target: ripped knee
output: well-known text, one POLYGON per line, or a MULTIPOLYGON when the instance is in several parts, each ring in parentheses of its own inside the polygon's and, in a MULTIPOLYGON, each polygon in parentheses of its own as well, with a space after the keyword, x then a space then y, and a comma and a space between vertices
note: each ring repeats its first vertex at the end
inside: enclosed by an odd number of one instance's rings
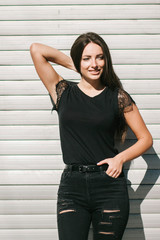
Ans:
POLYGON ((120 210, 103 210, 104 214, 105 212, 108 213, 120 212, 120 210))
POLYGON ((58 213, 60 214, 70 212, 75 212, 75 210, 73 209, 69 209, 67 210, 63 210, 58 213))
POLYGON ((114 232, 99 232, 99 234, 114 235, 114 232))

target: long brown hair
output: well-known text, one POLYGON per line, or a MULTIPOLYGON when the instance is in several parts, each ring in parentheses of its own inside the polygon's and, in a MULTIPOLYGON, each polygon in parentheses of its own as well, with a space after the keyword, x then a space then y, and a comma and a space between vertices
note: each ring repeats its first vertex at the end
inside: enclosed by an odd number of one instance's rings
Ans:
MULTIPOLYGON (((104 56, 105 63, 102 75, 101 76, 101 82, 105 85, 109 87, 110 89, 114 90, 118 88, 123 89, 122 83, 120 81, 113 68, 112 61, 109 49, 105 41, 97 34, 93 32, 88 32, 82 34, 76 39, 71 48, 70 54, 74 64, 77 71, 81 74, 80 67, 81 60, 83 51, 87 44, 91 42, 97 44, 102 48, 104 56)), ((121 138, 123 142, 124 141, 127 129, 127 125, 123 116, 119 118, 119 126, 117 127, 116 136, 120 137, 121 138)))

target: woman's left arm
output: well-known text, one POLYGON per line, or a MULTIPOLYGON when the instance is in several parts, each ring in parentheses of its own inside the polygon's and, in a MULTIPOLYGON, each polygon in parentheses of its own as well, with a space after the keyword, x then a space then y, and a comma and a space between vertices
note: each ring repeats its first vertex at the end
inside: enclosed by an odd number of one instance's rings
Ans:
POLYGON ((108 158, 103 160, 98 163, 97 164, 97 165, 101 165, 107 163, 109 166, 106 172, 109 176, 117 178, 120 174, 124 163, 133 159, 141 155, 151 147, 153 143, 153 141, 152 137, 143 120, 136 105, 134 103, 133 106, 133 110, 128 112, 124 113, 124 115, 126 122, 136 136, 137 138, 137 142, 127 149, 123 151, 118 154, 113 158, 108 158))

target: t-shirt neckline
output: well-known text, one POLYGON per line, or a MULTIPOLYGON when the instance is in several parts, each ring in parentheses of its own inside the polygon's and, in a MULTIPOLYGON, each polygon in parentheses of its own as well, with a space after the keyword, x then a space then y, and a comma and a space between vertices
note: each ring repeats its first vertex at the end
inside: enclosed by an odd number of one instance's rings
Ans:
POLYGON ((105 92, 108 87, 107 86, 102 90, 104 91, 102 91, 98 94, 94 96, 90 96, 85 93, 79 88, 78 84, 77 82, 76 86, 79 91, 80 92, 84 95, 87 96, 87 97, 92 99, 97 97, 101 95, 105 92))

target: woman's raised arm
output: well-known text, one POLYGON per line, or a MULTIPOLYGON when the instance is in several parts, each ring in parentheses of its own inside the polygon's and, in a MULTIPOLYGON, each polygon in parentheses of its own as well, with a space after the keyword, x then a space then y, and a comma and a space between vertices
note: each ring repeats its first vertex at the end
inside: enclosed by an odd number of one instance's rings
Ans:
POLYGON ((57 97, 56 95, 55 86, 59 81, 63 79, 55 70, 49 62, 49 61, 60 65, 72 70, 76 71, 72 59, 57 49, 40 43, 32 43, 30 47, 30 53, 36 70, 40 78, 48 91, 51 95, 54 101, 56 102, 57 97))

